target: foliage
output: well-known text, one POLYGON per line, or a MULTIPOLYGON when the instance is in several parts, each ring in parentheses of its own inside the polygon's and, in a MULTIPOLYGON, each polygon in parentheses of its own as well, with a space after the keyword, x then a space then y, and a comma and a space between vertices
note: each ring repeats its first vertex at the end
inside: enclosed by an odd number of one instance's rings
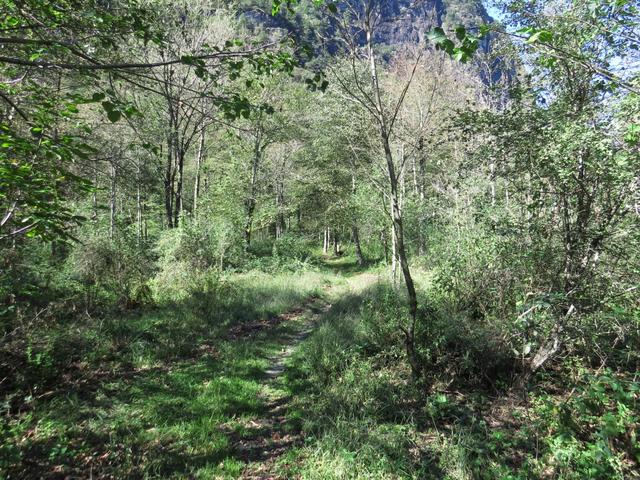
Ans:
POLYGON ((552 467, 559 477, 569 479, 587 478, 598 479, 626 479, 640 459, 640 445, 637 438, 638 424, 638 401, 640 385, 632 379, 622 377, 609 370, 596 375, 584 375, 580 382, 570 393, 568 398, 559 400, 548 397, 538 399, 537 409, 540 423, 547 446, 552 467))
POLYGON ((0 477, 212 478, 264 475, 286 478, 559 478, 630 478, 637 469, 640 257, 640 100, 637 75, 638 11, 634 1, 502 1, 503 23, 491 22, 479 1, 436 2, 433 15, 406 0, 353 2, 243 0, 238 2, 28 0, 4 4, 0 46, 0 477), (257 435, 278 458, 253 462, 245 448, 257 435))
POLYGON ((103 295, 107 295, 107 302, 114 302, 121 306, 130 308, 144 304, 150 300, 147 283, 154 269, 153 262, 148 251, 133 235, 123 232, 114 238, 110 238, 102 232, 98 231, 91 235, 85 235, 82 244, 76 244, 68 258, 68 268, 66 272, 71 280, 77 282, 85 294, 86 308, 88 312, 94 308, 96 303, 103 295))

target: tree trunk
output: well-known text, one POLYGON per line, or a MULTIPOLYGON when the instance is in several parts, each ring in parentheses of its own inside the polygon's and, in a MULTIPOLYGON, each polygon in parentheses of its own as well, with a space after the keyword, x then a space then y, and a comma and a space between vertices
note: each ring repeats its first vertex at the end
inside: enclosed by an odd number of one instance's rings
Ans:
POLYGON ((140 164, 138 161, 137 170, 137 177, 136 208, 137 234, 137 245, 139 249, 141 244, 142 238, 143 229, 142 220, 142 207, 141 184, 141 169, 140 164))
POLYGON ((196 158, 196 168, 194 184, 193 214, 195 217, 197 210, 199 197, 200 195, 201 173, 201 168, 203 161, 204 157, 205 137, 205 130, 203 129, 200 134, 200 138, 199 142, 198 151, 196 158))
POLYGON ((425 227, 426 223, 425 212, 425 199, 426 195, 425 192, 426 160, 424 154, 424 141, 421 137, 418 149, 419 160, 418 165, 418 179, 416 183, 418 192, 419 203, 418 222, 418 254, 421 256, 426 255, 426 240, 425 227))
MULTIPOLYGON (((358 266, 365 266, 365 259, 361 247, 360 239, 359 234, 359 230, 356 222, 357 222, 356 216, 354 215, 353 223, 352 228, 352 234, 355 251, 358 266)), ((357 190, 357 186, 355 170, 355 165, 352 164, 352 196, 355 201, 357 190)))
POLYGON ((354 225, 352 228, 352 233, 355 250, 356 259, 359 266, 364 266, 366 262, 362 251, 358 227, 354 225))
POLYGON ((93 190, 92 197, 92 219, 93 221, 97 221, 98 217, 98 202, 97 193, 99 189, 98 186, 98 171, 97 169, 95 174, 94 181, 94 187, 97 187, 93 190))
POLYGON ((283 237, 285 229, 284 204, 284 186, 281 179, 276 179, 276 208, 277 212, 276 217, 276 239, 279 239, 283 237))
POLYGON ((173 184, 174 174, 173 170, 174 158, 174 142, 173 125, 171 125, 169 134, 167 137, 167 153, 164 180, 164 190, 165 214, 168 228, 173 228, 173 192, 174 188, 173 184))
POLYGON ((182 195, 183 189, 183 182, 184 174, 183 176, 185 153, 183 146, 178 146, 176 153, 176 159, 177 163, 176 168, 177 179, 175 191, 174 210, 174 218, 173 223, 175 227, 178 227, 180 223, 183 209, 183 199, 182 195))
POLYGON ((390 232, 391 240, 391 271, 390 269, 391 277, 391 281, 394 288, 397 288, 397 270, 398 262, 397 247, 395 231, 395 226, 392 221, 390 232))
POLYGON ((372 28, 370 24, 371 16, 370 12, 365 26, 372 87, 375 96, 379 118, 378 118, 380 130, 381 141, 384 151, 390 190, 391 216, 394 228, 398 260, 402 271, 406 287, 409 307, 410 318, 409 327, 400 326, 405 336, 405 346, 408 359, 414 378, 421 377, 421 366, 415 348, 415 328, 417 320, 417 297, 414 283, 410 270, 404 240, 403 222, 398 189, 398 180, 389 138, 390 133, 385 115, 377 72, 377 66, 373 46, 372 28))
MULTIPOLYGON (((411 274, 405 243, 401 207, 398 189, 398 179, 390 143, 390 139, 395 119, 395 115, 388 118, 387 113, 382 101, 382 95, 379 80, 375 52, 373 46, 373 32, 376 13, 373 10, 373 3, 367 2, 365 8, 363 29, 366 36, 367 58, 369 62, 373 100, 375 107, 374 115, 378 123, 381 143, 384 150, 389 186, 389 196, 391 211, 391 217, 395 234, 397 253, 407 292, 410 319, 407 327, 400 321, 399 327, 405 335, 405 347, 411 371, 415 379, 421 377, 421 367, 415 347, 415 330, 418 314, 418 303, 415 286, 411 274)), ((404 100, 404 92, 399 99, 395 109, 397 113, 404 100)))
POLYGON ((325 227, 324 232, 323 252, 324 255, 327 255, 328 253, 330 238, 330 232, 328 227, 325 227))
POLYGON ((115 163, 111 163, 111 180, 110 203, 110 238, 113 239, 115 233, 116 211, 116 168, 115 163))
POLYGON ((253 159, 251 169, 251 176, 249 190, 249 194, 245 202, 245 215, 244 234, 245 252, 250 248, 252 231, 253 218, 256 205, 256 200, 257 176, 262 154, 259 136, 256 141, 253 159))
POLYGON ((388 241, 385 228, 383 228, 380 232, 380 241, 383 248, 385 264, 388 265, 389 263, 389 254, 388 241))
POLYGON ((562 346, 562 333, 567 320, 575 313, 576 309, 574 305, 571 305, 560 321, 556 323, 548 337, 541 345, 529 364, 530 373, 533 373, 543 366, 548 361, 556 355, 562 346))

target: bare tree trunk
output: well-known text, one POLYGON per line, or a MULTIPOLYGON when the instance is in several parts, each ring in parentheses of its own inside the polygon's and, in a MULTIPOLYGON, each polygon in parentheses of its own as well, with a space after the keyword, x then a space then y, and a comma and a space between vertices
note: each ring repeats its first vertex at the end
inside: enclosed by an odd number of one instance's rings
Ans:
POLYGON ((276 180, 276 208, 277 212, 276 217, 276 239, 282 238, 284 234, 285 228, 284 205, 284 186, 280 178, 276 180))
POLYGON ((424 230, 426 225, 425 211, 425 200, 426 196, 425 192, 426 160, 424 154, 424 140, 421 138, 419 142, 418 153, 419 157, 418 168, 418 179, 416 183, 417 187, 419 201, 418 224, 418 254, 421 256, 426 255, 426 235, 424 230))
POLYGON ((567 320, 575 313, 576 309, 574 305, 572 304, 564 315, 561 321, 558 321, 554 326, 546 340, 542 343, 529 364, 530 372, 532 373, 536 371, 544 365, 548 361, 556 355, 562 346, 562 334, 567 320))
POLYGON ((245 202, 245 215, 244 236, 245 248, 246 252, 250 248, 253 222, 253 216, 255 211, 256 203, 257 176, 262 154, 262 151, 260 147, 260 137, 256 141, 251 169, 251 176, 249 190, 249 194, 245 202))
POLYGON ((385 264, 389 264, 389 254, 388 241, 386 233, 386 229, 383 228, 380 233, 380 239, 384 252, 385 264))
POLYGON ((97 221, 98 217, 98 202, 97 193, 99 189, 97 188, 98 186, 98 171, 96 168, 96 171, 94 179, 94 187, 97 187, 93 190, 92 197, 92 220, 97 221))
POLYGON ((173 183, 174 174, 173 169, 174 157, 174 141, 173 124, 170 127, 170 132, 167 138, 167 153, 164 180, 164 190, 165 214, 168 228, 173 228, 173 192, 174 188, 173 183))
POLYGON ((362 251, 358 227, 354 225, 352 228, 352 233, 354 244, 356 258, 358 266, 364 266, 366 262, 365 258, 362 251))
POLYGON ((137 181, 136 204, 136 210, 137 232, 137 245, 139 249, 141 244, 142 238, 142 206, 141 183, 141 171, 140 162, 138 159, 137 170, 137 181))
POLYGON ((116 211, 116 165, 112 161, 111 166, 111 180, 110 203, 110 238, 113 239, 115 233, 116 211))
POLYGON ((496 201, 496 183, 495 164, 495 160, 492 158, 490 161, 490 183, 491 203, 492 207, 495 207, 496 201))
POLYGON ((392 221, 391 228, 391 271, 390 269, 391 277, 391 281, 394 288, 397 288, 397 270, 398 262, 397 247, 395 229, 395 225, 392 221))
MULTIPOLYGON (((352 227, 352 234, 354 245, 357 262, 358 266, 365 266, 365 259, 362 251, 359 234, 359 231, 356 218, 354 217, 352 227)), ((352 165, 352 196, 354 200, 357 192, 357 186, 355 170, 355 165, 352 165)))
POLYGON ((403 222, 398 189, 398 179, 389 138, 390 132, 383 106, 381 93, 378 79, 376 59, 373 47, 372 27, 370 23, 372 16, 372 12, 368 12, 365 26, 367 41, 367 45, 370 68, 371 82, 379 115, 379 124, 381 141, 384 151, 390 190, 391 214, 394 230, 398 258, 405 282, 409 305, 410 321, 408 326, 400 326, 405 336, 405 346, 414 379, 421 376, 421 367, 415 347, 415 328, 417 320, 417 296, 413 279, 411 275, 404 239, 403 222))
MULTIPOLYGON (((146 242, 148 239, 148 221, 146 215, 143 215, 143 237, 146 242)), ((145 210, 145 206, 143 203, 143 210, 145 210)))
POLYGON ((180 223, 183 209, 183 200, 182 196, 183 188, 183 177, 185 154, 183 146, 179 146, 176 151, 177 169, 176 167, 177 181, 175 191, 174 218, 174 226, 178 227, 180 223))
POLYGON ((203 161, 204 157, 205 137, 205 131, 203 128, 200 135, 198 150, 196 158, 196 168, 194 184, 193 214, 196 215, 200 193, 201 175, 201 168, 203 161))
POLYGON ((323 252, 324 255, 328 254, 330 235, 329 228, 325 226, 324 233, 323 252))

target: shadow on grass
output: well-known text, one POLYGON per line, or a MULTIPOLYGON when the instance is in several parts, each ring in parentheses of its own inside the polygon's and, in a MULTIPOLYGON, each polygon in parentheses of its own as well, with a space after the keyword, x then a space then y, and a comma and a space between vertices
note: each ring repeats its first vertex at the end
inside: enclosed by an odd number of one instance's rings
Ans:
POLYGON ((348 276, 352 276, 366 271, 373 266, 378 264, 378 260, 367 260, 364 265, 359 265, 356 258, 352 256, 332 257, 325 257, 327 256, 321 258, 321 262, 324 267, 333 273, 348 276))
MULTIPOLYGON (((68 477, 139 478, 147 477, 174 478, 213 477, 218 475, 238 473, 241 466, 230 437, 221 425, 266 415, 271 407, 259 396, 269 358, 280 349, 280 338, 296 328, 284 321, 269 328, 230 338, 227 333, 232 326, 268 318, 299 305, 318 292, 316 284, 302 285, 294 280, 280 282, 258 278, 240 282, 222 294, 197 296, 177 305, 136 316, 108 320, 84 327, 85 345, 75 361, 44 385, 48 390, 25 403, 18 404, 10 415, 3 416, 0 432, 0 478, 64 478, 68 477)), ((66 332, 54 332, 61 338, 66 332)), ((321 277, 313 281, 320 285, 321 277)))
POLYGON ((531 441, 515 423, 508 423, 508 418, 513 409, 507 405, 500 413, 494 409, 496 397, 488 397, 485 390, 477 390, 454 394, 430 393, 410 382, 410 372, 403 358, 402 340, 389 318, 393 318, 393 304, 382 304, 384 287, 374 284, 359 291, 342 296, 320 322, 316 330, 295 356, 285 374, 284 383, 295 400, 288 413, 289 423, 314 439, 300 455, 301 476, 312 478, 334 478, 334 471, 358 472, 371 478, 394 477, 403 472, 398 478, 445 478, 458 467, 472 474, 472 478, 501 478, 518 469, 526 450, 532 448, 531 441), (501 470, 489 470, 497 462, 501 470))
MULTIPOLYGON (((409 472, 417 473, 420 478, 443 478, 438 452, 423 444, 418 447, 414 439, 418 431, 414 421, 420 409, 418 399, 420 395, 413 386, 404 381, 408 372, 399 371, 378 355, 383 350, 370 343, 371 319, 364 319, 363 306, 380 297, 382 286, 373 283, 363 288, 343 295, 334 302, 331 309, 323 316, 314 332, 292 359, 282 381, 293 399, 287 415, 289 426, 302 431, 312 439, 300 454, 298 474, 306 478, 337 478, 335 472, 357 472, 364 477, 371 478, 391 477, 404 478, 400 473, 405 472, 408 478, 415 478, 409 472)), ((380 331, 384 337, 385 347, 389 348, 395 340, 380 331)), ((345 271, 351 271, 352 265, 346 263, 345 271)), ((357 478, 348 474, 345 478, 357 478)))

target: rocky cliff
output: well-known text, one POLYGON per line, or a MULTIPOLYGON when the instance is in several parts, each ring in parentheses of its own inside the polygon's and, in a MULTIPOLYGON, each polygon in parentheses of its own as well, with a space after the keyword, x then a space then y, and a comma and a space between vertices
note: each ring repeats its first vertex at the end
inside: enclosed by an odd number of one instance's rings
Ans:
MULTIPOLYGON (((435 26, 441 26, 448 30, 460 24, 467 26, 478 25, 492 20, 480 0, 387 0, 380 2, 382 21, 377 33, 379 42, 391 46, 421 42, 424 38, 425 34, 435 26)), ((245 0, 241 4, 244 19, 248 27, 258 34, 275 28, 284 29, 302 40, 310 40, 319 32, 323 38, 332 38, 330 28, 317 9, 307 1, 298 6, 295 15, 288 13, 274 17, 270 15, 269 0, 245 0)))

